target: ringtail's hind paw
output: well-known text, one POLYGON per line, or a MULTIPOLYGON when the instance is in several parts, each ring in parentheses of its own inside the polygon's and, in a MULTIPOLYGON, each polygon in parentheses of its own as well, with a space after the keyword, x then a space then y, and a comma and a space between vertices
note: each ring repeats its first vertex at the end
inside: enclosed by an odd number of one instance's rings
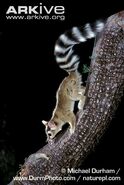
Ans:
POLYGON ((74 128, 70 128, 70 134, 73 134, 75 131, 75 126, 74 128))
POLYGON ((83 95, 81 99, 78 104, 78 108, 79 110, 83 109, 86 97, 83 95))
POLYGON ((70 119, 68 122, 70 126, 70 134, 73 134, 75 131, 76 118, 74 114, 75 113, 71 113, 68 115, 70 119))

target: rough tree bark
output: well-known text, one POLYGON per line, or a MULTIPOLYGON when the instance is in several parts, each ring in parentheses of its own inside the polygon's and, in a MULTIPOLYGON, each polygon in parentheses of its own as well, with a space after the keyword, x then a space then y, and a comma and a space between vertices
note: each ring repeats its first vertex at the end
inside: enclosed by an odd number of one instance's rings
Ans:
MULTIPOLYGON (((87 100, 85 105, 85 109, 78 114, 76 129, 75 133, 69 138, 69 131, 65 132, 62 136, 55 140, 51 143, 49 143, 37 152, 40 156, 40 153, 45 153, 49 159, 43 158, 35 159, 38 157, 35 154, 29 157, 23 166, 20 175, 21 176, 29 177, 27 176, 31 175, 34 177, 41 177, 46 175, 62 177, 64 176, 68 176, 65 171, 63 173, 63 169, 79 167, 86 157, 89 152, 95 145, 97 140, 99 140, 110 122, 112 117, 116 110, 123 94, 124 86, 124 10, 108 18, 105 27, 96 44, 94 48, 93 55, 90 68, 90 73, 88 79, 87 90, 86 97, 87 95, 87 100)), ((11 184, 21 184, 23 185, 36 184, 40 185, 53 184, 57 185, 64 184, 64 181, 55 181, 47 180, 45 181, 40 179, 38 180, 34 180, 12 181, 11 184)))

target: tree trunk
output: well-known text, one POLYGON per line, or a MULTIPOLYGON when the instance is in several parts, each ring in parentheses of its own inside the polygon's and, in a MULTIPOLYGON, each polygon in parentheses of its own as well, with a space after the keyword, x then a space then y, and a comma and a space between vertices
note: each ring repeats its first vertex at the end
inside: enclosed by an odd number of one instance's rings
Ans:
MULTIPOLYGON (((29 175, 34 177, 44 177, 48 178, 48 175, 52 177, 61 177, 68 176, 67 172, 67 168, 76 168, 80 166, 88 154, 93 148, 96 144, 96 141, 100 139, 111 120, 113 115, 117 108, 123 94, 124 86, 124 10, 108 18, 104 29, 97 40, 96 45, 94 48, 93 53, 90 69, 90 73, 88 79, 86 96, 87 98, 85 105, 85 109, 78 113, 77 118, 77 123, 75 132, 70 138, 69 131, 67 131, 52 142, 49 143, 36 153, 44 153, 49 158, 37 158, 37 154, 29 157, 23 166, 19 176, 24 177, 29 177, 29 175)), ((52 185, 52 184, 57 185, 63 184, 66 182, 64 181, 51 180, 47 179, 46 180, 40 179, 36 180, 31 180, 27 179, 22 181, 17 180, 10 183, 15 184, 20 184, 25 185, 32 184, 47 185, 45 184, 52 185)))

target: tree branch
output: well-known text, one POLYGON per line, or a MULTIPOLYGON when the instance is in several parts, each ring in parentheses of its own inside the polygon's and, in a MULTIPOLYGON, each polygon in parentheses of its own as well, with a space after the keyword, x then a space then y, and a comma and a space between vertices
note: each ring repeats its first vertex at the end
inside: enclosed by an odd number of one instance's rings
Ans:
MULTIPOLYGON (((55 177, 55 176, 62 177, 67 176, 69 174, 63 173, 62 169, 72 168, 79 167, 86 157, 89 152, 96 145, 96 141, 100 139, 111 120, 113 115, 117 108, 123 94, 124 86, 124 10, 108 18, 107 22, 104 29, 97 42, 94 48, 93 55, 90 68, 90 73, 88 79, 87 90, 86 97, 87 95, 87 100, 85 104, 85 109, 78 113, 77 119, 77 123, 75 133, 71 136, 69 136, 69 131, 67 131, 63 134, 58 136, 58 137, 38 151, 37 153, 30 156, 29 157, 23 166, 19 176, 24 177, 28 177, 31 175, 34 177, 44 177, 47 175, 55 177), (46 154, 47 158, 42 157, 40 158, 41 153, 46 154)), ((33 184, 45 185, 53 184, 57 185, 64 184, 64 181, 53 181, 49 179, 45 181, 42 179, 35 180, 31 180, 27 179, 22 181, 17 180, 10 183, 13 184, 20 184, 24 185, 33 184)))

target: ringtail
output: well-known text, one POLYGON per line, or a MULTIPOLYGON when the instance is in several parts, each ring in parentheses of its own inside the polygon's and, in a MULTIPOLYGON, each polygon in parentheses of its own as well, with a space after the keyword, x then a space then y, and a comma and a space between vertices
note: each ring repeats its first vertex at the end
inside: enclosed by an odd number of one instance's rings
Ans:
POLYGON ((62 81, 57 91, 56 96, 56 105, 54 110, 53 111, 51 119, 49 121, 45 121, 43 120, 42 122, 45 126, 45 130, 47 135, 47 139, 53 139, 56 135, 58 132, 62 130, 62 126, 66 123, 69 123, 70 127, 70 134, 73 134, 75 130, 76 117, 73 111, 74 111, 74 106, 76 101, 79 101, 78 105, 78 109, 83 109, 84 101, 85 103, 85 98, 84 94, 85 92, 85 88, 82 84, 81 76, 79 72, 78 71, 79 59, 78 55, 74 54, 74 46, 81 43, 86 41, 88 39, 94 38, 97 34, 98 33, 102 31, 104 27, 104 22, 100 21, 98 21, 93 25, 87 24, 83 27, 74 27, 70 30, 61 35, 60 36, 56 42, 54 52, 57 64, 59 65, 59 67, 68 72, 68 76, 62 81))

